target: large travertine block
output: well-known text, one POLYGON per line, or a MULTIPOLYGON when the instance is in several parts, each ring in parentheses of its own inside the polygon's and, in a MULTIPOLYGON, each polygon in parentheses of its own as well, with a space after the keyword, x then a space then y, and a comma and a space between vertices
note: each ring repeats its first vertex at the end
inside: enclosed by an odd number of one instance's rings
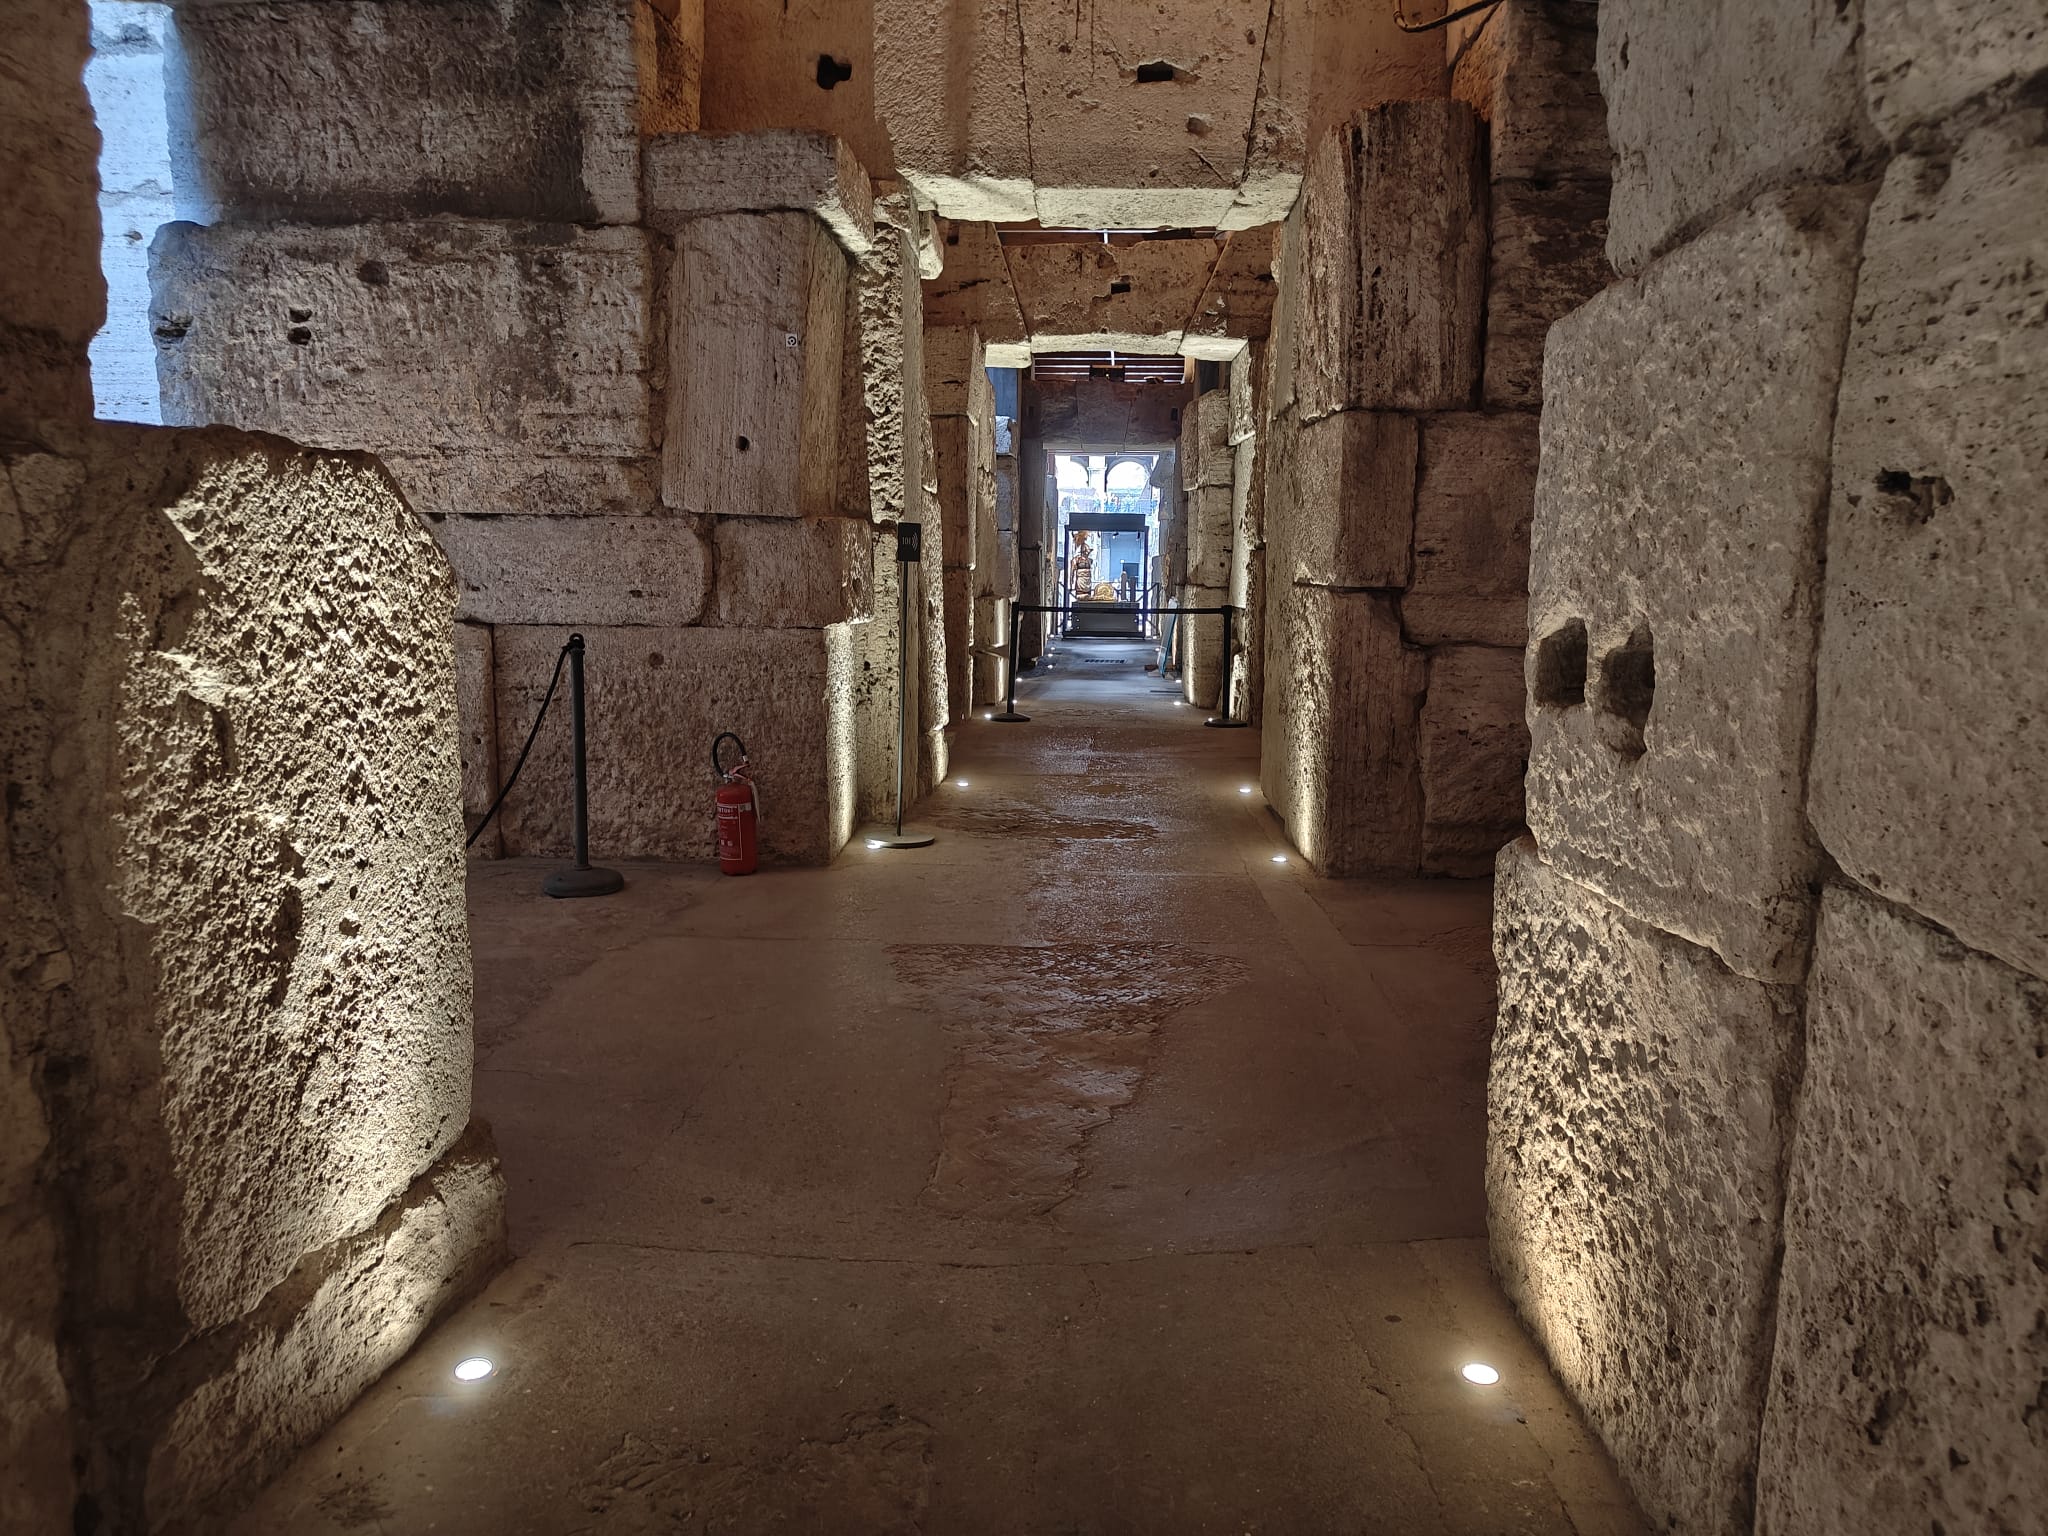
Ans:
POLYGON ((810 517, 839 513, 838 499, 844 355, 851 276, 846 258, 823 223, 807 213, 717 215, 691 220, 675 235, 668 422, 664 445, 664 499, 673 507, 723 516, 810 517))
POLYGON ((1821 841, 1851 877, 1943 924, 1965 942, 2039 975, 2048 975, 2048 846, 2039 834, 2048 785, 2048 310, 2047 153, 2040 114, 2030 112, 1976 131, 1939 169, 1913 156, 1895 160, 1871 216, 1835 427, 1834 471, 1810 812, 1821 841))
POLYGON ((895 154, 899 174, 917 191, 919 202, 955 219, 1014 221, 1036 218, 1021 45, 1013 0, 884 0, 873 8, 874 102, 895 154))
POLYGON ((1264 341, 1253 344, 1229 369, 1227 387, 1230 404, 1228 441, 1234 447, 1258 433, 1267 348, 1264 341))
POLYGON ((846 517, 793 521, 785 519, 718 519, 715 524, 716 597, 710 621, 720 624, 770 628, 813 628, 870 618, 873 611, 872 526, 866 519, 846 517))
POLYGON ((1866 103, 1876 128, 1895 141, 1905 138, 1916 124, 1933 123, 1982 97, 1999 91, 2016 100, 2028 79, 2048 68, 2048 26, 2044 26, 2038 0, 1862 0, 1861 53, 1866 103))
POLYGON ((1004 704, 1007 681, 1010 605, 1006 598, 994 595, 978 595, 975 600, 975 637, 973 695, 976 706, 993 707, 1004 704))
POLYGON ((823 133, 786 128, 742 133, 687 132, 649 139, 641 156, 648 225, 673 232, 692 219, 721 214, 788 212, 808 213, 823 221, 848 255, 858 260, 872 253, 876 237, 873 188, 866 171, 841 139, 823 133))
POLYGON ((653 503, 656 473, 653 401, 646 373, 652 360, 651 259, 647 237, 637 230, 438 220, 331 227, 168 224, 159 231, 152 253, 153 316, 165 421, 192 425, 222 423, 336 448, 368 447, 384 459, 415 508, 431 518, 496 514, 638 513, 653 503))
POLYGON ((0 226, 9 232, 10 256, 0 267, 0 435, 33 439, 45 423, 81 424, 94 415, 87 347, 106 317, 106 286, 99 269, 100 219, 96 198, 100 134, 81 77, 91 53, 90 12, 73 0, 17 0, 8 17, 8 47, 0 53, 0 144, 8 152, 8 171, 0 180, 0 226))
POLYGON ((1538 419, 1531 414, 1456 414, 1424 418, 1421 428, 1421 470, 1415 496, 1412 581, 1400 604, 1404 632, 1415 643, 1471 642, 1520 649, 1526 640, 1530 534, 1539 450, 1538 419))
POLYGON ((1419 746, 1423 803, 1422 872, 1458 876, 1482 876, 1491 871, 1496 853, 1523 832, 1523 779, 1528 753, 1528 731, 1524 716, 1521 650, 1456 644, 1430 651, 1427 690, 1420 717, 1419 746))
POLYGON ((1028 334, 995 226, 985 222, 957 222, 946 227, 937 249, 944 263, 938 275, 926 274, 923 286, 926 327, 970 327, 978 330, 988 342, 1012 344, 1026 342, 1028 334))
POLYGON ((1169 449, 1177 443, 1181 429, 1180 417, 1189 397, 1186 384, 1142 383, 1092 379, 1071 381, 1049 380, 1035 384, 1036 417, 1034 435, 1074 451, 1102 452, 1169 449))
POLYGON ((924 342, 916 262, 907 227, 909 212, 899 195, 881 202, 876 254, 855 269, 860 331, 860 370, 871 518, 877 523, 922 522, 926 513, 919 474, 928 422, 923 380, 924 342))
POLYGON ((1492 1257, 1500 1280, 1566 1386, 1599 1432, 1653 1525, 1702 1536, 1747 1536, 1756 1438, 1772 1344, 1772 1296, 1782 1209, 1781 1164, 1797 1072, 1798 992, 1737 977, 1709 953, 1635 919, 1543 862, 1527 838, 1504 849, 1497 863, 1494 932, 1501 993, 1488 1090, 1487 1184, 1492 1257))
POLYGON ((500 1171, 488 1134, 479 1123, 384 1212, 373 1228, 348 1236, 309 1260, 294 1277, 307 1291, 280 1306, 274 1299, 235 1330, 232 1350, 220 1369, 177 1405, 148 1461, 146 1502, 152 1513, 169 1518, 205 1509, 230 1510, 287 1467, 295 1449, 314 1438, 407 1353, 431 1325, 476 1291, 508 1259, 500 1171))
POLYGON ((1804 816, 1803 771, 1810 726, 1830 424, 1864 209, 1858 192, 1806 190, 1770 196, 1560 322, 1550 334, 1531 558, 1529 822, 1549 861, 1642 919, 1711 948, 1738 972, 1761 979, 1795 980, 1804 967, 1816 856, 1804 816))
POLYGON ((974 571, 949 565, 944 568, 941 580, 942 608, 940 621, 943 626, 947 720, 963 721, 968 718, 974 703, 974 654, 976 641, 974 571))
MULTIPOLYGON (((1178 622, 1183 695, 1187 702, 1204 709, 1214 708, 1219 701, 1225 662, 1223 647, 1224 616, 1219 613, 1189 613, 1178 622)), ((1181 593, 1184 608, 1218 608, 1228 603, 1228 592, 1222 587, 1189 584, 1181 593)))
POLYGON ((2041 1324, 2043 1254, 2048 1254, 2048 1211, 2040 1201, 2041 1126, 2048 1111, 2048 984, 1974 952, 1863 892, 1836 884, 1824 895, 1808 992, 1806 1063, 1787 1199, 1777 1349, 1758 1471, 1759 1534, 1777 1536, 1823 1531, 2024 1531, 2036 1523, 2048 1493, 2048 1461, 2041 1456, 2039 1383, 2048 1378, 2048 1333, 2041 1324))
POLYGON ((979 333, 972 327, 948 326, 927 326, 923 332, 924 388, 928 410, 933 417, 971 414, 972 402, 985 380, 985 353, 979 333))
POLYGON ((1198 487, 1228 487, 1232 481, 1235 462, 1231 447, 1231 404, 1229 391, 1217 387, 1198 397, 1183 413, 1179 458, 1182 486, 1191 491, 1198 487))
POLYGON ((1615 279, 1606 254, 1608 188, 1605 183, 1565 182, 1552 185, 1497 181, 1491 190, 1492 240, 1487 289, 1482 398, 1488 406, 1528 408, 1541 404, 1544 341, 1551 326, 1615 279))
POLYGON ((1859 160, 1869 140, 1856 49, 1862 9, 1828 0, 1792 0, 1764 7, 1743 0, 1612 0, 1600 8, 1598 67, 1614 161, 1608 247, 1613 266, 1624 275, 1639 272, 1660 252, 1769 187, 1839 178, 1859 160))
POLYGON ((1293 486, 1276 514, 1271 543, 1283 560, 1275 579, 1346 588, 1399 588, 1409 581, 1418 450, 1418 423, 1415 417, 1392 413, 1347 411, 1312 423, 1298 431, 1290 456, 1293 486))
POLYGON ((1226 589, 1229 583, 1234 540, 1233 512, 1234 495, 1231 487, 1227 484, 1219 486, 1201 486, 1187 493, 1188 510, 1187 533, 1188 546, 1187 580, 1204 587, 1226 589))
MULTIPOLYGON (((816 629, 697 628, 585 630, 590 841, 594 858, 707 859, 715 852, 706 770, 696 770, 719 731, 734 731, 749 749, 761 798, 760 848, 772 860, 811 863, 827 862, 851 834, 854 802, 853 649, 847 625, 816 629)), ((518 785, 502 812, 509 855, 565 855, 571 848, 569 717, 551 710, 518 785)), ((524 740, 566 634, 560 629, 501 626, 495 630, 500 738, 524 740)))
POLYGON ((1005 251, 1009 268, 1034 348, 1051 351, 1107 347, 1134 354, 1178 352, 1185 323, 1197 308, 1224 247, 1216 239, 1170 238, 1111 245, 1097 240, 1019 243, 1005 251))
POLYGON ((431 527, 456 576, 458 619, 486 624, 680 625, 695 622, 703 610, 711 575, 706 540, 693 521, 669 514, 632 517, 529 517, 449 518, 431 527))
MULTIPOLYGON (((489 810, 500 782, 495 713, 495 688, 491 630, 487 624, 458 622, 453 628, 457 720, 464 822, 470 832, 489 810)), ((496 857, 502 850, 500 827, 494 821, 468 850, 472 857, 496 857)))
POLYGON ((1262 783, 1292 842, 1320 872, 1331 875, 1416 871, 1420 863, 1422 812, 1417 723, 1427 674, 1424 654, 1403 645, 1393 599, 1375 592, 1338 592, 1319 587, 1275 584, 1269 591, 1266 722, 1262 738, 1262 783))
POLYGON ((1304 231, 1296 383, 1304 422, 1347 408, 1418 410, 1462 409, 1475 402, 1479 383, 1487 258, 1487 195, 1484 132, 1468 105, 1440 99, 1394 103, 1369 109, 1325 135, 1310 161, 1304 187, 1304 231))
POLYGON ((447 215, 629 225, 638 219, 641 72, 647 36, 636 32, 636 0, 506 7, 486 0, 340 0, 316 5, 181 4, 177 23, 179 67, 171 73, 173 153, 180 166, 180 214, 195 219, 335 221, 447 215))
MULTIPOLYGON (((30 941, 32 997, 8 993, 9 1033, 29 1029, 45 1059, 76 1063, 67 1092, 66 1205, 98 1242, 67 1285, 95 1435, 125 1455, 149 1453, 170 1382, 203 1389, 226 1365, 216 1352, 259 1306, 288 1322, 305 1298, 288 1280, 322 1275, 322 1254, 367 1235, 469 1122, 471 980, 464 898, 452 589, 445 563, 385 472, 365 455, 316 454, 232 431, 186 432, 99 426, 76 457, 10 455, 0 519, 13 533, 0 568, 0 629, 19 638, 0 743, 9 789, 8 950, 30 941)), ((303 1436, 296 1426, 266 1423, 245 1431, 208 1424, 209 1454, 286 1455, 303 1436)), ((315 1396, 330 1384, 317 1361, 292 1386, 315 1396)), ((115 1520, 141 1529, 139 1513, 117 1502, 115 1520)))
POLYGON ((1491 174, 1494 180, 1606 181, 1610 170, 1604 110, 1596 69, 1597 5, 1586 0, 1508 0, 1489 12, 1452 71, 1451 95, 1469 104, 1489 125, 1491 174))
POLYGON ((974 500, 975 496, 978 425, 972 418, 962 415, 931 417, 930 427, 938 471, 937 512, 944 531, 943 562, 948 569, 974 569, 978 555, 974 500))
POLYGON ((1266 223, 1254 228, 1241 228, 1227 234, 1183 333, 1182 354, 1204 359, 1229 360, 1243 356, 1246 342, 1268 335, 1277 286, 1273 271, 1278 252, 1278 224, 1266 223))

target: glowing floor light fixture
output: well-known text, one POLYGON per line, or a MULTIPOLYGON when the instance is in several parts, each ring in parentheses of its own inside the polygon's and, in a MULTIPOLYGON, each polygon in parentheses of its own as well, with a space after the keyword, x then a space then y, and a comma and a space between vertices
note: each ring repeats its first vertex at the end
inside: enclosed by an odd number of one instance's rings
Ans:
POLYGON ((1252 792, 1252 787, 1249 785, 1243 785, 1238 788, 1238 794, 1249 796, 1252 792))
POLYGON ((1286 854, 1276 854, 1272 856, 1272 860, 1275 864, 1284 865, 1289 861, 1286 854))
POLYGON ((1487 1364, 1475 1361, 1465 1364, 1461 1369, 1460 1374, 1466 1381, 1476 1385, 1487 1386, 1498 1384, 1501 1375, 1497 1369, 1487 1364))
POLYGON ((471 1356, 460 1361, 453 1367, 453 1374, 458 1381, 467 1382, 476 1382, 491 1376, 495 1370, 495 1364, 490 1358, 479 1356, 471 1356))
POLYGON ((866 845, 868 849, 872 850, 881 849, 884 845, 880 840, 872 839, 868 839, 866 845))
POLYGON ((969 787, 969 781, 962 779, 955 779, 956 787, 963 788, 969 787))

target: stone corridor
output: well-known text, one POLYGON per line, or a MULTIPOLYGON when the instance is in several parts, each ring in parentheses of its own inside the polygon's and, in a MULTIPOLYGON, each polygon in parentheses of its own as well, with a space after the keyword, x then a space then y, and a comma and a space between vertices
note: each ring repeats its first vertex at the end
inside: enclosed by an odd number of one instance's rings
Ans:
POLYGON ((1122 645, 1070 642, 1018 691, 1029 725, 968 722, 924 820, 939 838, 929 849, 869 851, 858 839, 831 867, 728 880, 706 870, 627 865, 628 889, 601 902, 546 902, 535 860, 473 865, 480 1108, 506 1166, 514 1263, 358 1404, 246 1516, 241 1533, 896 1532, 1325 1532, 1613 1536, 1641 1531, 1608 1464, 1516 1324, 1486 1268, 1482 1171, 1493 993, 1484 882, 1329 882, 1290 859, 1255 783, 1257 731, 1211 731, 1122 645), (472 1386, 451 1379, 454 1361, 482 1352, 500 1369, 472 1386), (1470 1359, 1502 1370, 1491 1389, 1459 1379, 1470 1359))

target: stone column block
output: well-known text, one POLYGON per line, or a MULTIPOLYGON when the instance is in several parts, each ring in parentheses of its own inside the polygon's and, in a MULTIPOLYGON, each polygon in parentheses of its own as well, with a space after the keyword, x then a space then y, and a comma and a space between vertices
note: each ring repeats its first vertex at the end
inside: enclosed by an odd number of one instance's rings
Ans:
MULTIPOLYGON (((1183 695, 1189 703, 1205 710, 1217 707, 1224 675, 1223 622, 1222 614, 1188 614, 1179 625, 1183 695)), ((1182 604, 1187 608, 1219 607, 1228 602, 1228 591, 1219 586, 1190 585, 1183 589, 1182 604)))
POLYGON ((1179 459, 1182 485, 1189 490, 1205 486, 1228 486, 1231 482, 1234 463, 1230 437, 1231 403, 1227 389, 1214 389, 1197 398, 1183 414, 1179 459))
POLYGON ((971 712, 974 700, 974 649, 977 636, 973 571, 947 566, 943 571, 941 586, 943 596, 942 619, 944 644, 947 720, 965 720, 971 712))
POLYGON ((670 290, 672 309, 668 423, 664 443, 664 499, 673 507, 724 516, 813 518, 845 511, 838 504, 845 334, 851 283, 847 259, 824 224, 807 213, 727 214, 691 220, 678 231, 670 290))
POLYGON ((1263 223, 1255 228, 1241 228, 1227 234, 1183 334, 1181 352, 1198 359, 1229 360, 1243 358, 1249 341, 1267 336, 1277 288, 1273 270, 1277 252, 1277 223, 1263 223))
POLYGON ((324 227, 168 224, 160 230, 152 252, 153 315, 165 420, 175 424, 222 423, 337 448, 367 447, 381 455, 415 508, 431 518, 502 514, 639 513, 653 504, 657 475, 652 394, 651 253, 640 230, 437 220, 324 227))
POLYGON ((1599 7, 1584 0, 1508 0, 1491 11, 1458 60, 1451 82, 1452 95, 1470 105, 1489 126, 1491 175, 1495 181, 1606 181, 1610 172, 1604 107, 1595 63, 1599 7))
MULTIPOLYGON (((771 860, 826 863, 851 834, 854 796, 853 654, 847 625, 807 629, 675 628, 586 629, 590 839, 594 858, 709 859, 716 851, 707 753, 719 731, 733 730, 748 746, 761 796, 760 847, 771 860)), ((570 730, 558 696, 503 816, 508 854, 566 856, 571 847, 570 730)), ((497 627, 497 712, 502 740, 524 740, 566 634, 560 628, 497 627)))
POLYGON ((1453 644, 1429 652, 1427 692, 1421 711, 1418 742, 1423 803, 1422 872, 1475 878, 1490 873, 1497 852, 1523 832, 1523 779, 1528 757, 1528 731, 1524 716, 1521 650, 1453 644))
POLYGON ((825 133, 790 128, 740 133, 690 132, 648 139, 641 156, 648 225, 674 232, 690 221, 707 215, 803 211, 825 223, 848 256, 857 260, 870 256, 877 241, 873 189, 867 173, 844 141, 825 133))
POLYGON ((1491 190, 1492 232, 1487 286, 1483 397, 1488 407, 1531 408, 1541 405, 1544 342, 1551 326, 1615 279, 1606 255, 1608 187, 1604 182, 1527 183, 1498 181, 1491 190))
POLYGON ((431 526, 457 577, 457 619, 484 624, 637 625, 671 626, 696 622, 704 608, 711 575, 707 542, 692 519, 656 514, 636 517, 530 517, 450 518, 431 526))
POLYGON ((1760 1536, 1941 1526, 1954 1532, 2027 1530, 2048 1498, 2048 1467, 2040 1453, 2040 1383, 2048 1377, 2048 1335, 2041 1323, 2043 1253, 2048 1253, 2048 1210, 2040 1201, 2041 1107, 2048 1104, 2048 985, 1958 944, 1903 912, 1850 887, 1835 884, 1824 894, 1808 991, 1807 1054, 1787 1200, 1777 1345, 1758 1473, 1760 1536))
POLYGON ((323 222, 447 215, 629 225, 639 220, 641 59, 636 31, 637 0, 508 7, 482 0, 333 0, 315 6, 180 5, 177 60, 169 82, 181 213, 194 219, 323 222))
POLYGON ((1599 7, 1598 68, 1613 156, 1613 187, 1609 218, 1609 255, 1617 271, 1632 275, 1688 234, 1772 186, 1839 179, 1859 160, 1870 140, 1855 49, 1863 12, 1832 0, 1793 0, 1761 7, 1744 0, 1621 0, 1599 7))
POLYGON ((1485 144, 1479 121, 1463 102, 1440 100, 1398 102, 1369 109, 1326 135, 1309 163, 1304 189, 1304 232, 1296 384, 1303 421, 1346 409, 1442 410, 1468 408, 1478 396, 1487 258, 1485 144))
MULTIPOLYGON (((4 727, 10 846, 0 1007, 11 1035, 48 1060, 79 1064, 66 1087, 65 1199, 78 1232, 90 1235, 67 1285, 91 1421, 78 1424, 102 1510, 124 1528, 219 1528, 214 1507, 281 1463, 503 1253, 495 1168, 461 1148, 470 1113, 471 979, 465 904, 453 590, 444 561, 384 470, 364 454, 322 454, 227 430, 172 431, 98 425, 70 457, 16 452, 0 477, 12 543, 0 574, 0 631, 14 637, 4 727), (372 1270, 380 1328, 277 1362, 264 1353, 276 1331, 313 1324, 344 1259, 372 1270), (436 1254, 413 1263, 388 1238, 418 1180, 466 1160, 483 1162, 475 1221, 421 1211, 436 1254), (143 1463, 177 1441, 177 1486, 138 1509, 143 1463), (242 1403, 293 1402, 293 1412, 239 1418, 194 1407, 230 1391, 242 1403)), ((37 1400, 36 1358, 26 1347, 9 1357, 10 1402, 37 1400)))
POLYGON ((1413 873, 1419 868, 1423 809, 1418 763, 1418 717, 1427 674, 1423 654, 1403 645, 1394 601, 1384 594, 1277 584, 1270 592, 1267 721, 1262 744, 1262 782, 1297 848, 1322 873, 1339 876, 1373 873, 1413 873))
POLYGON ((1494 1270, 1561 1380, 1602 1437, 1653 1526, 1710 1536, 1746 1536, 1750 1527, 1750 1485, 1772 1341, 1773 1286, 1783 1204, 1781 1165, 1797 1068, 1798 991, 1740 978, 1706 951, 1641 922, 1543 862, 1527 839, 1503 849, 1497 864, 1494 933, 1501 989, 1488 1092, 1487 1196, 1494 1270))
POLYGON ((1400 604, 1405 634, 1414 643, 1472 642, 1521 649, 1526 637, 1530 534, 1539 451, 1538 419, 1531 414, 1462 414, 1426 417, 1421 424, 1421 469, 1415 497, 1412 581, 1400 604))
POLYGON ((973 687, 976 707, 1000 707, 1004 701, 1007 682, 1010 604, 1008 599, 994 595, 981 595, 975 599, 974 618, 976 639, 973 687))
POLYGON ((943 561, 948 569, 973 570, 977 558, 975 492, 978 425, 967 415, 933 416, 931 426, 938 476, 937 509, 944 533, 943 561))
POLYGON ((2038 975, 2048 975, 2048 847, 2040 832, 2048 795, 2048 362, 2048 246, 2039 214, 2048 204, 2048 162, 2040 113, 2022 114, 1976 131, 1940 169, 1914 156, 1894 161, 1871 216, 1838 410, 1810 813, 1821 840, 1851 877, 1941 923, 1966 942, 2038 975))
POLYGON ((1530 577, 1530 825, 1548 860, 1638 917, 1714 950, 1738 973, 1794 981, 1804 968, 1816 857, 1804 813, 1803 768, 1809 739, 1830 427, 1864 209, 1857 192, 1807 190, 1770 196, 1558 323, 1549 342, 1530 577))
POLYGON ((933 417, 969 415, 971 394, 977 377, 985 372, 985 351, 980 335, 972 326, 931 326, 923 331, 924 386, 928 410, 933 417))
POLYGON ((1276 513, 1270 541, 1283 561, 1276 578, 1346 588, 1400 588, 1409 581, 1419 437, 1417 419, 1403 414, 1346 411, 1301 428, 1291 451, 1292 489, 1276 513))
POLYGON ((872 525, 862 518, 830 518, 805 520, 720 518, 714 524, 716 591, 711 622, 760 628, 814 628, 868 619, 873 614, 872 525))
POLYGON ((1233 489, 1226 485, 1199 487, 1188 493, 1188 533, 1187 580, 1207 588, 1227 589, 1230 579, 1234 537, 1233 518, 1233 489))

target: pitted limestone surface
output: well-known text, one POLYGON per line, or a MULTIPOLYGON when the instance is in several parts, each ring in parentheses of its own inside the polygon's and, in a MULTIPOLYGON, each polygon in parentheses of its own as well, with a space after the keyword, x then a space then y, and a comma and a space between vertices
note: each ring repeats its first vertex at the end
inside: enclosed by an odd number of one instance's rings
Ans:
POLYGON ((922 989, 958 1046, 950 1071, 938 1153, 924 1199, 946 1213, 1017 1219, 1046 1215, 1070 1196, 1084 1173, 1086 1137, 1141 1092, 1160 1028, 1177 1012, 1243 981, 1243 963, 1170 946, 1114 944, 997 948, 942 945, 898 946, 892 953, 899 976, 922 989))

